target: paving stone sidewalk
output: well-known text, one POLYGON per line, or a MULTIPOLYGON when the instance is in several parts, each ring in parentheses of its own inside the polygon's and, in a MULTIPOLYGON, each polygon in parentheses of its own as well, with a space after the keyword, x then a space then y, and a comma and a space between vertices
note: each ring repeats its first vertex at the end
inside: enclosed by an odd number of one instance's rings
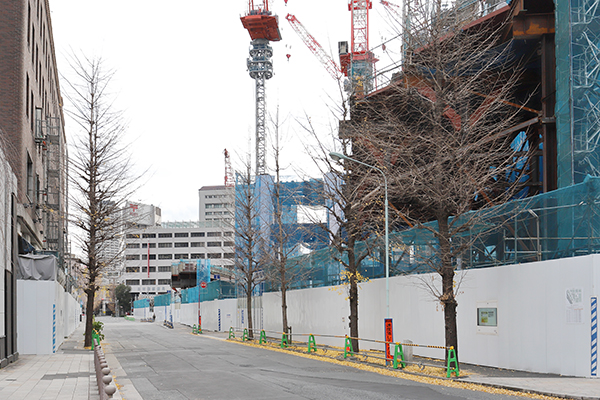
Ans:
POLYGON ((87 399, 94 400, 99 400, 95 376, 93 352, 83 349, 83 341, 84 323, 81 323, 77 329, 64 341, 55 354, 49 355, 20 355, 19 360, 0 370, 0 400, 52 400, 57 399, 66 400, 70 399, 77 400, 87 399))

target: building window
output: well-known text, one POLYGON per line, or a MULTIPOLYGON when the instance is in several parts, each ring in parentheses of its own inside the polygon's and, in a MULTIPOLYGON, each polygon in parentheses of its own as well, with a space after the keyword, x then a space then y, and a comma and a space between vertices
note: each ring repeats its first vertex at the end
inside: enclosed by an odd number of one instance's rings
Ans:
POLYGON ((175 254, 174 257, 174 259, 188 259, 188 254, 175 254))
POLYGON ((127 243, 125 247, 129 249, 140 248, 140 244, 138 243, 127 243))
POLYGON ((204 259, 205 257, 206 256, 202 253, 192 253, 190 257, 190 259, 204 259))
POLYGON ((126 238, 140 238, 140 235, 138 234, 126 234, 126 238))
MULTIPOLYGON (((156 267, 152 266, 150 268, 150 272, 156 272, 156 267)), ((146 272, 147 274, 148 270, 148 267, 142 267, 142 272, 146 272)))
POLYGON ((143 233, 142 236, 142 238, 156 238, 156 234, 154 233, 143 233))
POLYGON ((125 284, 129 286, 135 286, 140 284, 140 283, 139 279, 129 279, 125 281, 125 284))
POLYGON ((228 259, 233 259, 235 257, 235 253, 224 253, 223 256, 223 258, 228 259))
POLYGON ((28 20, 27 25, 28 23, 27 30, 27 42, 28 46, 30 46, 31 40, 30 35, 31 37, 31 5, 28 5, 28 20))
POLYGON ((26 115, 29 119, 29 76, 27 72, 26 79, 26 89, 25 93, 26 103, 25 112, 26 110, 26 115))
POLYGON ((172 247, 172 243, 158 243, 158 247, 161 248, 170 248, 172 247))
POLYGON ((191 237, 204 237, 205 235, 205 233, 203 232, 192 232, 191 235, 191 237))
POLYGON ((207 242, 207 247, 219 247, 221 246, 221 242, 207 242))
POLYGON ((174 237, 179 238, 186 237, 190 236, 188 234, 188 232, 176 232, 174 235, 174 237))
POLYGON ((160 238, 170 238, 172 237, 172 233, 159 233, 158 236, 160 238))
POLYGON ((158 268, 158 272, 171 272, 171 267, 169 266, 159 266, 158 268))
POLYGON ((234 242, 230 241, 225 241, 227 242, 223 242, 223 246, 226 247, 232 247, 234 246, 234 242))
POLYGON ((191 242, 190 245, 190 247, 204 247, 204 242, 191 242))
POLYGON ((155 285, 156 283, 156 279, 142 279, 142 285, 155 285))
POLYGON ((207 235, 207 237, 219 237, 221 236, 221 232, 208 232, 207 235))
POLYGON ((126 255, 126 260, 140 260, 140 255, 136 254, 130 254, 126 255))
POLYGON ((158 279, 158 285, 171 285, 171 279, 158 279))
POLYGON ((175 243, 174 246, 176 248, 184 248, 189 247, 189 243, 185 242, 180 242, 182 243, 175 243))
MULTIPOLYGON (((156 254, 150 254, 149 257, 150 260, 156 260, 156 254)), ((143 260, 148 260, 148 256, 147 254, 143 254, 141 258, 143 260)))
POLYGON ((140 271, 139 267, 126 267, 126 272, 129 273, 138 273, 140 271))
POLYGON ((159 254, 158 257, 159 260, 163 260, 172 259, 172 254, 159 254))
POLYGON ((207 256, 208 259, 218 259, 222 258, 222 257, 221 253, 208 253, 207 256))
POLYGON ((33 163, 28 153, 27 155, 27 195, 29 199, 30 203, 31 201, 32 203, 34 194, 33 195, 34 187, 33 167, 33 163))
POLYGON ((156 243, 142 243, 142 248, 156 248, 156 243))
POLYGON ((224 232, 224 236, 228 237, 232 237, 233 236, 233 232, 224 232))

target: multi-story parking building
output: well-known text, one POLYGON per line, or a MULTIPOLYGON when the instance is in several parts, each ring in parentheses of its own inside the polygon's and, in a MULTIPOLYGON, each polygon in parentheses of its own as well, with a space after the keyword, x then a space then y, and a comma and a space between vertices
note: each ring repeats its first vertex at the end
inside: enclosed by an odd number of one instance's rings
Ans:
POLYGON ((233 230, 228 223, 220 221, 191 221, 189 222, 164 222, 161 226, 129 229, 125 237, 125 271, 121 276, 120 281, 130 286, 132 295, 139 298, 162 293, 167 293, 171 288, 172 264, 178 264, 182 260, 195 261, 201 259, 209 259, 212 265, 227 268, 233 268, 234 248, 233 230))

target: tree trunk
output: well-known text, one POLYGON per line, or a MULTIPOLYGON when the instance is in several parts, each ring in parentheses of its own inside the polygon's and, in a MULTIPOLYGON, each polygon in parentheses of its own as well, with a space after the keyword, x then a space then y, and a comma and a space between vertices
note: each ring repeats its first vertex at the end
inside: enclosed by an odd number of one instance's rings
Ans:
POLYGON ((284 284, 281 288, 282 300, 282 316, 283 332, 287 334, 289 333, 288 330, 287 308, 287 290, 284 284))
POLYGON ((248 329, 248 337, 249 339, 253 339, 254 335, 253 334, 253 329, 252 308, 252 290, 248 289, 246 295, 247 293, 247 307, 248 329))
POLYGON ((85 332, 84 347, 90 347, 92 343, 93 314, 95 291, 89 289, 85 291, 87 295, 86 310, 86 319, 85 332))
POLYGON ((448 219, 448 215, 438 216, 439 236, 441 267, 440 273, 442 280, 442 294, 440 298, 444 309, 445 335, 445 343, 446 347, 452 347, 456 350, 457 361, 458 359, 458 340, 456 315, 457 303, 454 293, 454 269, 451 258, 451 250, 449 238, 448 219))
MULTIPOLYGON (((358 297, 357 268, 355 255, 353 251, 348 251, 348 269, 350 273, 349 284, 349 296, 350 314, 349 318, 350 336, 354 339, 351 339, 354 352, 359 352, 359 342, 357 338, 359 337, 358 320, 358 297)), ((348 245, 348 249, 354 249, 354 240, 350 239, 348 245)))

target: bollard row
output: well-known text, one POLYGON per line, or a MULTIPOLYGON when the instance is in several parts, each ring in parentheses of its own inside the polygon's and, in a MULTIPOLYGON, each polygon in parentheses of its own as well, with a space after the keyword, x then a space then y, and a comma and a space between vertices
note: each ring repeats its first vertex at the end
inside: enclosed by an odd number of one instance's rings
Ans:
POLYGON ((116 386, 112 384, 112 378, 110 369, 107 362, 98 337, 95 334, 92 339, 95 345, 93 346, 94 354, 94 361, 98 388, 100 400, 112 399, 117 390, 116 386))

